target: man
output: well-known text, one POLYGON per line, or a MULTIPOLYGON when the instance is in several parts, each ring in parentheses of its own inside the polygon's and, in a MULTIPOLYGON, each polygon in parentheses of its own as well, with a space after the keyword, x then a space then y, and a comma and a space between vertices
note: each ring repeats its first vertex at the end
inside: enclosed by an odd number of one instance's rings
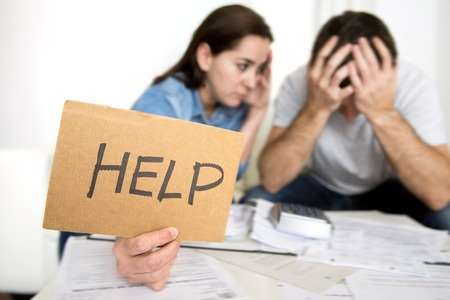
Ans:
POLYGON ((429 227, 450 230, 450 157, 439 103, 435 88, 421 72, 406 62, 397 60, 397 52, 393 38, 382 21, 369 13, 346 12, 329 20, 320 31, 314 45, 309 65, 298 69, 286 78, 277 96, 273 127, 259 161, 261 180, 266 196, 277 201, 295 202, 330 210, 353 209, 378 209, 386 212, 407 214, 429 227), (311 167, 306 167, 309 158, 311 167))

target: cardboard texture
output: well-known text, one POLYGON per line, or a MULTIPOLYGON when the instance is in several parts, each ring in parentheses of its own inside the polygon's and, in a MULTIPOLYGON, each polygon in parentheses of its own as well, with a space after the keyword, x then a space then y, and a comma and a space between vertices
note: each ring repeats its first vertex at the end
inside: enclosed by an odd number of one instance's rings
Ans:
POLYGON ((205 241, 222 241, 232 198, 242 149, 243 137, 241 133, 195 123, 128 110, 123 110, 73 101, 66 101, 61 121, 57 145, 54 157, 44 219, 44 228, 67 231, 104 234, 128 237, 170 226, 178 227, 180 240, 205 241))

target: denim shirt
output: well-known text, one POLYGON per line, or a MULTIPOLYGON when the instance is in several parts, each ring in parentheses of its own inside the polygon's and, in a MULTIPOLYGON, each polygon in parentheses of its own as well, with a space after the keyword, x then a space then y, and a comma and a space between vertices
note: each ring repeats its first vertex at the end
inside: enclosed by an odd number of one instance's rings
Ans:
MULTIPOLYGON (((157 84, 147 88, 132 107, 133 110, 171 117, 236 131, 239 131, 244 121, 248 111, 248 106, 243 103, 238 107, 234 108, 221 105, 217 107, 209 118, 206 118, 204 108, 197 90, 187 88, 183 82, 172 76, 157 84)), ((248 161, 240 163, 238 174, 238 180, 248 167, 248 161)))

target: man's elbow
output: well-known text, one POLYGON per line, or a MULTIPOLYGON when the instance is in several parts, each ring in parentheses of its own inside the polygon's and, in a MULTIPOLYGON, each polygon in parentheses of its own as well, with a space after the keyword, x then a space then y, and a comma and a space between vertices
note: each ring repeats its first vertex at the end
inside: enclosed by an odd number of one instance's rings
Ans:
POLYGON ((275 178, 272 176, 262 176, 261 181, 261 183, 264 189, 269 192, 273 194, 275 194, 280 191, 283 186, 282 186, 281 182, 277 182, 276 178, 275 178))
POLYGON ((435 211, 439 211, 445 208, 450 202, 450 186, 445 189, 443 189, 440 191, 436 191, 427 195, 424 197, 426 201, 425 201, 430 210, 435 211))
POLYGON ((272 171, 267 164, 267 160, 264 156, 264 150, 262 154, 260 157, 258 162, 258 166, 260 177, 260 183, 266 191, 267 191, 273 194, 277 193, 281 188, 277 182, 276 176, 273 176, 273 172, 272 171))
POLYGON ((258 166, 260 177, 260 182, 264 189, 270 193, 274 194, 278 192, 288 183, 284 181, 286 179, 284 174, 280 173, 281 170, 279 166, 275 167, 273 163, 269 163, 269 159, 265 156, 265 152, 263 150, 263 155, 261 155, 258 162, 258 166))

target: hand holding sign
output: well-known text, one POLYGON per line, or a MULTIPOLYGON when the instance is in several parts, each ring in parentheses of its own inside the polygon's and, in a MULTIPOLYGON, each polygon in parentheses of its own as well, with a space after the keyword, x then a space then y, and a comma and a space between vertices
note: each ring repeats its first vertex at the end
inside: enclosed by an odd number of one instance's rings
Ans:
POLYGON ((179 250, 179 244, 175 239, 179 232, 174 228, 166 228, 167 229, 142 234, 133 238, 123 239, 119 239, 115 244, 113 248, 113 252, 116 258, 118 271, 122 276, 126 278, 129 283, 143 284, 155 290, 159 290, 163 289, 170 275, 170 271, 179 250))

